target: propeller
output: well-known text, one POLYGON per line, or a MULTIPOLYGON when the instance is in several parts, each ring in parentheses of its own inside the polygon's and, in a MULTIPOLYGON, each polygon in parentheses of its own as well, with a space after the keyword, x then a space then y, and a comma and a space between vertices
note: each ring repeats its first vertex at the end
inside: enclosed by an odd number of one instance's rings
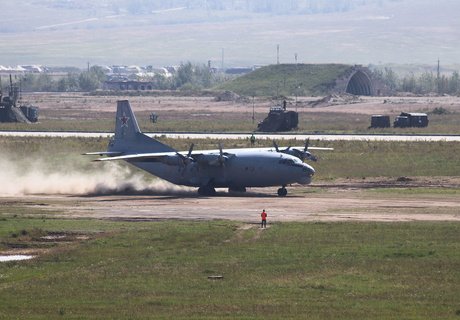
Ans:
POLYGON ((218 144, 219 148, 219 156, 218 160, 220 165, 223 166, 225 166, 225 158, 223 154, 222 143, 220 143, 218 144))
POLYGON ((276 142, 277 141, 273 141, 274 149, 275 147, 276 152, 279 152, 292 155, 296 157, 297 157, 303 161, 306 159, 312 160, 313 161, 317 161, 317 158, 312 154, 308 151, 309 143, 309 138, 305 141, 305 145, 303 150, 298 150, 300 149, 293 148, 290 146, 282 150, 280 150, 276 142))
POLYGON ((192 159, 191 156, 194 146, 194 143, 191 143, 187 156, 189 159, 192 159))
POLYGON ((304 150, 303 151, 301 160, 308 159, 313 161, 317 161, 317 157, 310 153, 308 150, 310 139, 311 138, 307 138, 305 142, 304 150))
POLYGON ((187 156, 185 156, 182 154, 178 152, 175 153, 182 159, 183 165, 185 165, 189 164, 189 163, 194 161, 194 160, 191 156, 194 146, 193 142, 190 146, 189 150, 187 154, 187 156))
POLYGON ((308 150, 310 139, 311 138, 307 138, 305 142, 304 152, 307 152, 308 150))
POLYGON ((193 142, 190 146, 190 147, 186 157, 182 154, 178 152, 175 153, 181 158, 183 167, 182 174, 183 176, 185 172, 187 165, 195 161, 191 156, 191 155, 193 151, 194 145, 193 142))

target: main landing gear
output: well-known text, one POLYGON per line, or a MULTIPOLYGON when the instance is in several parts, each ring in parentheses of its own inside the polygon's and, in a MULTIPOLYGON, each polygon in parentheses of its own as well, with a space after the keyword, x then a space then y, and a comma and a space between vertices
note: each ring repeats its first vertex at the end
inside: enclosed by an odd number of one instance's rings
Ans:
POLYGON ((198 189, 198 194, 201 196, 215 196, 216 194, 216 190, 211 186, 203 186, 198 189))
POLYGON ((245 193, 246 191, 246 187, 229 187, 228 191, 231 193, 234 192, 245 193))
POLYGON ((283 197, 285 197, 287 194, 287 190, 284 185, 283 187, 279 188, 277 192, 278 194, 278 196, 283 197))

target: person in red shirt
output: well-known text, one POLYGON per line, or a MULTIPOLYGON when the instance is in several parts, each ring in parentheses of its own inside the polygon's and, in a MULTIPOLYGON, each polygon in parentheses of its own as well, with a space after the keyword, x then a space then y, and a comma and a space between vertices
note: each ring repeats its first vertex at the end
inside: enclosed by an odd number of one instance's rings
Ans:
POLYGON ((261 222, 261 228, 266 228, 266 224, 267 212, 266 214, 265 210, 264 208, 261 214, 262 221, 261 222))

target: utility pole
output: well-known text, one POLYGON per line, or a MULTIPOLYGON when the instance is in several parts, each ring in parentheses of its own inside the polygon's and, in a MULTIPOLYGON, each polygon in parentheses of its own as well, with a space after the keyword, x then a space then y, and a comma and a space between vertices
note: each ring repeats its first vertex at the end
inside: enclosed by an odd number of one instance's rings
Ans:
POLYGON ((253 125, 255 121, 255 100, 254 102, 255 97, 253 94, 253 106, 252 121, 253 125))
POLYGON ((438 95, 442 94, 441 93, 441 89, 440 74, 440 61, 438 57, 437 72, 437 85, 438 95))
POLYGON ((224 70, 224 48, 222 48, 221 59, 221 69, 223 73, 224 70))
POLYGON ((281 63, 279 61, 279 44, 277 44, 277 64, 281 63))
POLYGON ((298 70, 297 57, 298 57, 296 52, 295 55, 295 109, 297 113, 297 105, 298 87, 299 87, 298 82, 298 70))

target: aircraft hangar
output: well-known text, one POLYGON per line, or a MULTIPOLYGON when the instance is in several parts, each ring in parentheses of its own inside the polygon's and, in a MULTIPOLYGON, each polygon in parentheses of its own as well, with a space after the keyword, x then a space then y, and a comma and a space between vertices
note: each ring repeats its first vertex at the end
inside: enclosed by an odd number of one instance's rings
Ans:
POLYGON ((335 81, 335 86, 333 90, 337 93, 346 93, 355 95, 370 96, 378 96, 382 95, 389 94, 389 90, 380 80, 375 78, 372 73, 368 68, 360 66, 352 66, 342 75, 338 77, 335 81))

